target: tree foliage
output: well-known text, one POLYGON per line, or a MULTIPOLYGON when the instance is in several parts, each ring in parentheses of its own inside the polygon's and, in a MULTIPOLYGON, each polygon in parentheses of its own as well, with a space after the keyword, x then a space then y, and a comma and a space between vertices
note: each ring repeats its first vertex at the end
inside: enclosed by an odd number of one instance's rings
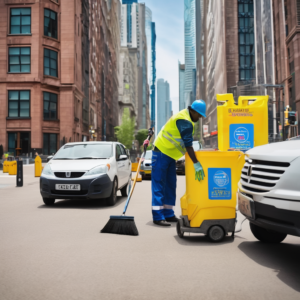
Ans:
POLYGON ((137 133, 135 137, 136 140, 138 140, 140 146, 144 145, 143 144, 143 143, 147 137, 148 135, 148 130, 146 129, 140 129, 137 133))
POLYGON ((130 118, 130 113, 128 108, 125 108, 123 112, 122 120, 122 124, 120 126, 116 126, 115 129, 115 133, 117 138, 119 142, 126 146, 126 148, 131 149, 132 147, 132 143, 134 139, 135 119, 136 118, 130 118))

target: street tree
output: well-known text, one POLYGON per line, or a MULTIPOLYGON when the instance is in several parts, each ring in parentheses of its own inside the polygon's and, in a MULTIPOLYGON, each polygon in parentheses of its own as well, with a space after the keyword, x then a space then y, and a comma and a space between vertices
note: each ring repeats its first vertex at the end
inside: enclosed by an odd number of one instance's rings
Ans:
POLYGON ((130 113, 128 108, 125 108, 123 112, 121 125, 114 128, 116 136, 119 142, 126 146, 126 148, 131 149, 132 147, 132 143, 134 139, 135 119, 136 118, 130 118, 130 113))

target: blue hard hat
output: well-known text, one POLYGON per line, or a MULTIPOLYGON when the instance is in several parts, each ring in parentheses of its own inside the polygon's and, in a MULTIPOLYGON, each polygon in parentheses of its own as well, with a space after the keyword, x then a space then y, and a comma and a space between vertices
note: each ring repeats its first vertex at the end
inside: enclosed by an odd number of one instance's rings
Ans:
POLYGON ((196 100, 192 103, 191 107, 193 110, 197 112, 201 115, 206 118, 206 103, 202 100, 196 100))

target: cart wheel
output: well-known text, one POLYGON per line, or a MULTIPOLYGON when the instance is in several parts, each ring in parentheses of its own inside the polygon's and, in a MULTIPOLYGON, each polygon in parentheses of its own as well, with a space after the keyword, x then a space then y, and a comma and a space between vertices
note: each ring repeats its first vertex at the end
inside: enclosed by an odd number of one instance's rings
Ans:
POLYGON ((181 219, 177 222, 176 230, 177 228, 177 233, 180 238, 183 238, 184 234, 184 231, 181 230, 181 228, 183 225, 183 223, 181 219))
POLYGON ((224 232, 223 228, 219 226, 212 226, 209 230, 208 235, 209 239, 213 242, 218 242, 222 241, 225 235, 224 232))

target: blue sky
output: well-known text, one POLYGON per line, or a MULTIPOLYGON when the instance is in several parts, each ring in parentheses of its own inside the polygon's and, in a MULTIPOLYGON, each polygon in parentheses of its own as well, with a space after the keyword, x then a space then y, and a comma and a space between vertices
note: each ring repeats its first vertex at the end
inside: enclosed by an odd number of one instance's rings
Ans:
POLYGON ((156 24, 156 33, 157 37, 156 52, 156 57, 157 79, 162 78, 166 80, 170 83, 170 91, 171 99, 173 102, 173 111, 175 114, 178 110, 179 101, 178 100, 179 93, 178 78, 178 59, 184 64, 184 0, 140 0, 139 3, 145 3, 152 11, 152 19, 156 24))

